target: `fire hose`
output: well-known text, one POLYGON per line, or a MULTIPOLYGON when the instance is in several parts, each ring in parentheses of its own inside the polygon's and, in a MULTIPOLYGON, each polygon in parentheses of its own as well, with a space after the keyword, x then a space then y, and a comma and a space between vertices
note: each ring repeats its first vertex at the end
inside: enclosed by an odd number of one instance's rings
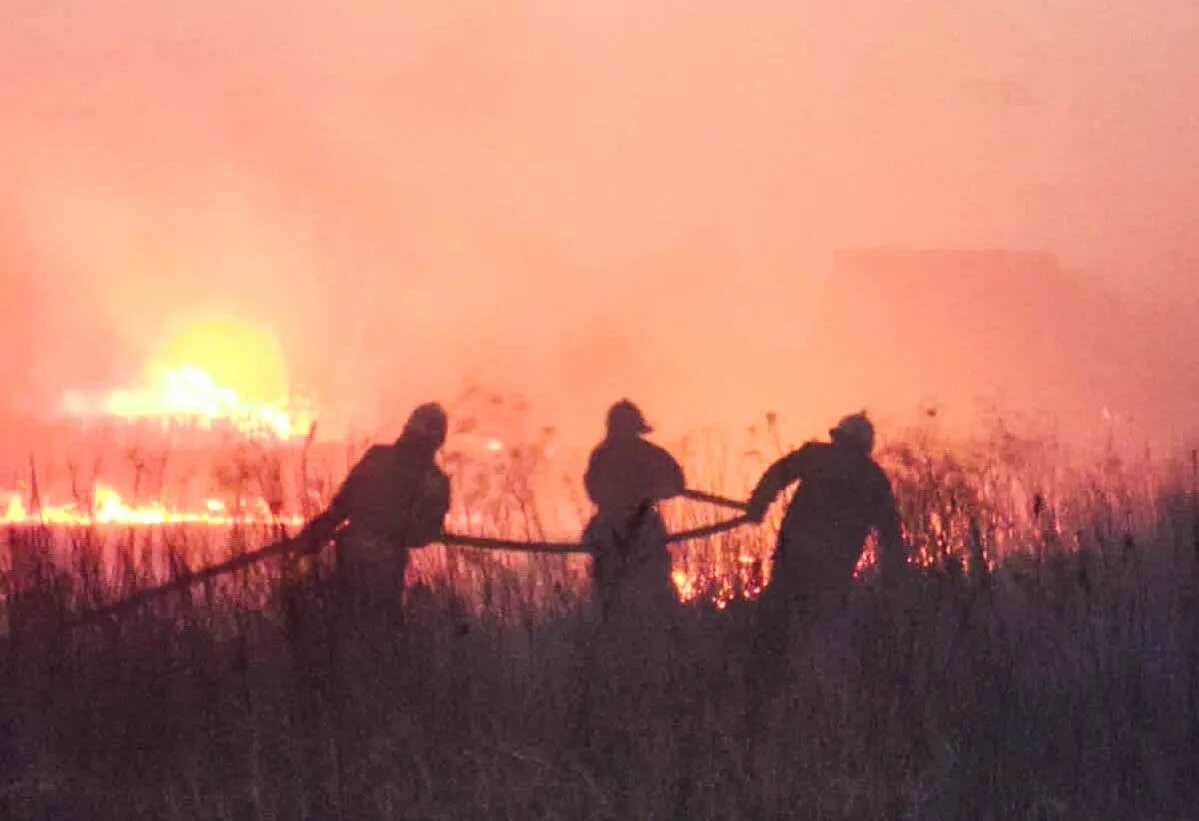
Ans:
MULTIPOLYGON (((155 599, 248 567, 270 558, 287 554, 302 547, 298 539, 290 537, 252 551, 248 551, 223 562, 180 575, 166 583, 138 591, 119 601, 83 612, 69 622, 68 626, 75 627, 97 622, 111 616, 134 610, 155 599)), ((488 550, 560 555, 588 555, 592 552, 580 542, 524 541, 444 532, 433 544, 488 550)), ((731 530, 752 521, 743 514, 727 520, 666 535, 666 543, 671 544, 707 537, 731 530)), ((682 495, 693 500, 744 510, 744 503, 699 491, 686 490, 682 495)))
MULTIPOLYGON (((575 554, 591 555, 591 551, 580 542, 523 541, 447 533, 438 541, 447 545, 492 550, 564 555, 575 554)), ((749 522, 749 518, 743 515, 719 522, 666 535, 666 542, 670 544, 702 538, 728 531, 749 522)))
MULTIPOLYGON (((444 534, 440 542, 447 545, 484 549, 549 554, 591 554, 589 549, 577 542, 518 541, 485 537, 444 534)), ((750 521, 747 516, 742 515, 721 522, 682 531, 667 535, 666 542, 670 544, 698 539, 728 531, 750 521)), ((744 511, 745 504, 739 501, 701 491, 686 489, 679 495, 689 499, 744 511)))

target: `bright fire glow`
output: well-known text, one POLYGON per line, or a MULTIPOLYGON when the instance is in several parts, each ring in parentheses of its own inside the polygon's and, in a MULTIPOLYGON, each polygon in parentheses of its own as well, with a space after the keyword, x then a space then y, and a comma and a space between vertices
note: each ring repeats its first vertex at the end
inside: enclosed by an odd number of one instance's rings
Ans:
POLYGON ((111 391, 104 400, 103 409, 107 414, 127 419, 149 418, 180 421, 207 428, 218 422, 227 422, 246 435, 266 433, 281 439, 303 434, 309 421, 306 414, 295 414, 280 405, 254 402, 243 398, 236 389, 218 385, 210 374, 196 366, 189 365, 163 371, 157 384, 149 388, 111 391))
POLYGON ((290 393, 287 372, 281 350, 270 333, 240 321, 221 318, 192 323, 177 334, 147 363, 145 384, 132 388, 121 388, 93 398, 70 392, 63 402, 68 413, 80 416, 98 415, 129 420, 153 420, 207 429, 226 424, 247 437, 269 437, 283 440, 308 433, 312 417, 290 393))
POLYGON ((63 526, 128 525, 162 525, 185 524, 227 526, 238 524, 248 525, 285 524, 298 526, 303 524, 302 516, 273 517, 264 499, 254 499, 239 512, 231 512, 225 503, 218 499, 206 499, 201 510, 181 510, 169 508, 157 501, 140 504, 129 504, 112 488, 98 483, 94 489, 90 509, 82 509, 75 503, 59 504, 42 504, 37 511, 29 511, 18 493, 11 494, 2 522, 9 525, 41 524, 63 526))
POLYGON ((756 557, 749 555, 737 556, 736 567, 710 573, 694 570, 675 569, 670 575, 679 599, 685 602, 705 596, 719 609, 724 609, 731 600, 743 598, 757 598, 770 580, 762 562, 756 557))

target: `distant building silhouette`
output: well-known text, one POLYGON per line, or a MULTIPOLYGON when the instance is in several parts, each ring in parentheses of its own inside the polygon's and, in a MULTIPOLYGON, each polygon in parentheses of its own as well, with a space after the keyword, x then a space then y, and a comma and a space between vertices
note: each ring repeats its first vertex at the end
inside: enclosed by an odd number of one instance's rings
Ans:
POLYGON ((1064 269, 1050 252, 1008 250, 934 250, 876 248, 841 251, 833 256, 824 293, 814 298, 813 322, 804 328, 805 343, 793 354, 803 363, 806 384, 830 386, 823 396, 814 396, 808 412, 832 412, 842 401, 873 402, 893 407, 897 386, 904 389, 906 408, 930 400, 975 419, 980 407, 1049 412, 1078 426, 1101 426, 1103 409, 1146 407, 1148 396, 1156 394, 1155 407, 1170 393, 1161 386, 1161 369, 1175 368, 1158 324, 1131 301, 1104 290, 1098 281, 1064 269))

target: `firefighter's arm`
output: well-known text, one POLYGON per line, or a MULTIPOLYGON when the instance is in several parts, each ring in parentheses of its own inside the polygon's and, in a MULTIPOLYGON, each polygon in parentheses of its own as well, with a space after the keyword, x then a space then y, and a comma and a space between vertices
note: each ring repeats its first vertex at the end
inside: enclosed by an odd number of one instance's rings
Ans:
POLYGON ((655 482, 654 494, 657 499, 668 499, 682 494, 685 489, 685 478, 682 469, 676 459, 665 450, 659 448, 654 451, 655 458, 657 463, 654 470, 655 482))
POLYGON ((778 460, 767 469, 753 490, 746 504, 746 517, 758 523, 764 518, 765 512, 772 502, 784 488, 793 482, 802 478, 804 460, 801 449, 778 460))
POLYGON ((310 520, 296 536, 294 540, 300 552, 309 553, 319 552, 333 537, 339 527, 346 518, 345 514, 335 501, 327 509, 310 520))
POLYGON ((374 451, 369 451, 351 470, 324 511, 309 521, 297 536, 295 540, 301 552, 317 552, 326 546, 349 516, 351 505, 350 500, 363 480, 363 476, 366 472, 366 464, 374 451))

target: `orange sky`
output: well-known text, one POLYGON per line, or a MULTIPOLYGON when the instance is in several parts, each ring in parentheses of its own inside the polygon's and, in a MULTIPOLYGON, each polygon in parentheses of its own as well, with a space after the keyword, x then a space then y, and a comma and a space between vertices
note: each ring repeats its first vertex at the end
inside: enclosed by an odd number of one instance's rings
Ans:
MULTIPOLYGON (((415 400, 452 393, 467 376, 527 394, 543 415, 569 431, 592 434, 609 400, 631 394, 669 434, 776 409, 822 429, 833 406, 869 401, 900 418, 930 396, 953 396, 951 375, 924 372, 864 374, 876 389, 848 388, 826 364, 818 380, 795 358, 796 342, 821 321, 829 337, 804 355, 833 354, 853 329, 853 316, 815 317, 831 251, 861 246, 1045 249, 1084 283, 1144 304, 1139 323, 1112 332, 1153 339, 1107 377, 1129 394, 1171 409, 1159 418, 1182 429, 1197 417, 1199 234, 1199 5, 1179 0, 1144 7, 1087 0, 934 2, 567 3, 172 2, 6 2, 0 31, 0 262, 5 318, 0 344, 12 367, 0 375, 0 409, 23 413, 54 403, 65 389, 128 384, 173 331, 198 318, 228 313, 270 330, 333 428, 351 423, 388 433, 415 400)), ((1007 396, 1013 408, 1035 407, 1043 395, 1007 396)))

